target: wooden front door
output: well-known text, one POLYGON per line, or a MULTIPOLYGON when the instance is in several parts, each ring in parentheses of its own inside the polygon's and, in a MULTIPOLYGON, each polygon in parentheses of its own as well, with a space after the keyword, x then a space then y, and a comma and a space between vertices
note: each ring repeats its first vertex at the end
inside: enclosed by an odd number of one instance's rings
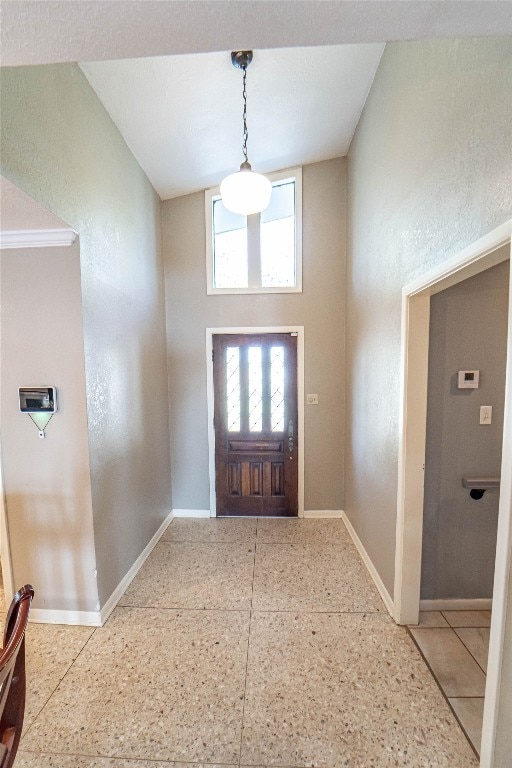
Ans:
POLYGON ((297 336, 289 334, 235 335, 213 335, 214 406, 217 516, 298 516, 297 391, 297 336))

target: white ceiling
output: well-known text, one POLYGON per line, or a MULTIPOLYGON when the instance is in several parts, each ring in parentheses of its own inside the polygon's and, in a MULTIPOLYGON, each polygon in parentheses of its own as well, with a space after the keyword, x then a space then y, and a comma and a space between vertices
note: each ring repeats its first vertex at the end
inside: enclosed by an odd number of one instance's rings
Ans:
POLYGON ((76 0, 4 0, 0 4, 1 36, 1 60, 3 65, 37 64, 70 61, 91 61, 253 48, 257 49, 455 37, 503 35, 512 34, 512 16, 510 0, 188 0, 76 0))
POLYGON ((0 3, 1 65, 19 65, 74 61, 89 62, 81 65, 139 161, 163 198, 213 185, 241 162, 241 73, 231 67, 228 54, 232 49, 255 48, 255 59, 248 72, 249 112, 249 157, 255 169, 264 171, 345 154, 385 41, 512 34, 511 0, 187 0, 4 0, 0 3))
MULTIPOLYGON (((242 72, 232 66, 229 52, 85 63, 81 67, 138 161, 163 200, 219 184, 224 176, 236 170, 242 161, 242 72)), ((383 50, 384 44, 366 44, 265 50, 256 52, 247 73, 249 158, 255 170, 269 172, 346 154, 383 50)))

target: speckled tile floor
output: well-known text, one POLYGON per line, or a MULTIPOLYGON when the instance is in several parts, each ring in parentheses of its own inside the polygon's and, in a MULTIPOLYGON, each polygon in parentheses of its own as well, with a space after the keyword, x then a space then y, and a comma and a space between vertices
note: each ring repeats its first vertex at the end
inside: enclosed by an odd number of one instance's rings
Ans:
POLYGON ((254 768, 354 768, 404 766, 415 768, 469 768, 479 763, 407 630, 390 620, 341 520, 200 520, 178 519, 173 522, 103 628, 93 629, 31 625, 27 642, 29 685, 26 726, 15 768, 213 768, 243 766, 254 768))

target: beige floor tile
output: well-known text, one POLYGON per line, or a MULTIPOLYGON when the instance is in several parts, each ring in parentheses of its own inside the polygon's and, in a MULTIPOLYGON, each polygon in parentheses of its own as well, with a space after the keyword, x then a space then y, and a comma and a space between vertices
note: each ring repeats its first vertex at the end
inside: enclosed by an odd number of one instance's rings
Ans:
POLYGON ((474 697, 483 696, 485 692, 485 676, 479 666, 452 629, 446 628, 421 628, 411 627, 410 631, 428 662, 442 689, 447 697, 474 697))
POLYGON ((23 739, 22 748, 27 751, 160 760, 173 760, 187 762, 238 763, 239 754, 249 622, 249 613, 230 611, 188 611, 117 608, 103 628, 97 629, 90 641, 23 739))
POLYGON ((450 698, 449 701, 477 752, 480 754, 481 737, 483 717, 484 698, 450 698))
POLYGON ((19 751, 16 758, 16 768, 237 768, 237 765, 194 763, 180 763, 169 761, 144 761, 120 758, 88 757, 72 755, 57 755, 23 752, 19 751))
POLYGON ((452 627, 490 627, 491 619, 491 611, 484 610, 482 611, 442 611, 443 615, 452 627))
MULTIPOLYGON (((150 761, 97 757, 88 757, 73 755, 31 753, 23 751, 19 751, 16 758, 16 768, 173 768, 177 765, 172 762, 150 761)), ((188 768, 195 768, 194 764, 188 764, 188 768)))
POLYGON ((435 766, 447 768, 467 768, 478 765, 474 754, 405 629, 395 625, 387 615, 256 613, 252 614, 241 765, 350 767, 369 766, 435 766))
POLYGON ((475 627, 471 628, 459 628, 455 629, 456 633, 484 671, 487 672, 487 666, 489 646, 490 629, 485 627, 475 627))
POLYGON ((230 542, 250 542, 256 538, 257 519, 204 519, 176 518, 163 534, 161 541, 179 541, 215 543, 230 542))
POLYGON ((267 543, 319 544, 344 543, 352 542, 342 519, 259 519, 257 532, 258 540, 267 543))
POLYGON ((27 688, 24 727, 28 728, 66 673, 95 630, 91 627, 70 626, 43 624, 29 624, 26 634, 26 664, 27 688))
POLYGON ((158 544, 119 602, 123 606, 201 609, 229 609, 242 610, 251 608, 252 583, 254 564, 254 543, 211 544, 166 542, 158 544))
POLYGON ((419 616, 419 625, 412 625, 410 626, 429 627, 448 627, 449 625, 442 615, 440 611, 420 611, 419 616))
POLYGON ((343 611, 383 611, 384 607, 380 597, 354 546, 329 545, 267 544, 258 542, 254 577, 253 608, 260 610, 343 611))

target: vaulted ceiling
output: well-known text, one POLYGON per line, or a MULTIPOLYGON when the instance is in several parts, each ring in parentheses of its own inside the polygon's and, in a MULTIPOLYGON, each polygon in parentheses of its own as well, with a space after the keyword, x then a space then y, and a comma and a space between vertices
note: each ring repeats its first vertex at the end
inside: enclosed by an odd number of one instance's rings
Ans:
POLYGON ((197 0, 183 3, 173 0, 9 0, 1 4, 1 65, 80 62, 84 73, 163 200, 216 184, 241 163, 241 73, 230 65, 230 50, 250 48, 256 52, 248 73, 249 158, 255 169, 265 172, 346 154, 386 41, 512 34, 511 3, 490 0, 463 2, 449 0, 404 2, 393 0, 197 0))

